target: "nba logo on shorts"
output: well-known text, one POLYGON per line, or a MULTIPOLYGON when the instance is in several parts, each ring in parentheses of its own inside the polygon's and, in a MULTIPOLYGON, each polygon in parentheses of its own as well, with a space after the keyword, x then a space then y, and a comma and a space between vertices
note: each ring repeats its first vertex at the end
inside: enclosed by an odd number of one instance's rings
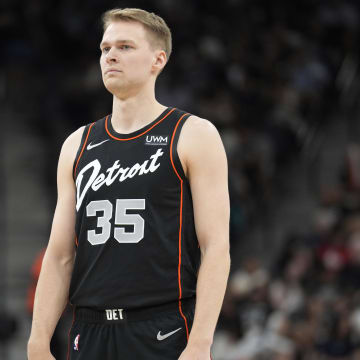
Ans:
POLYGON ((74 350, 78 351, 79 349, 79 342, 80 334, 79 334, 75 337, 74 344, 74 350))

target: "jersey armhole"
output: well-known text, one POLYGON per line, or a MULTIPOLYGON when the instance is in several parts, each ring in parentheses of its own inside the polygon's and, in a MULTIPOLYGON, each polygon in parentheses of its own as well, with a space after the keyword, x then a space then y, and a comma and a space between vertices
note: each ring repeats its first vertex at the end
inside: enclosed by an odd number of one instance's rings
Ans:
POLYGON ((181 131, 182 128, 187 119, 192 115, 188 113, 184 113, 178 120, 172 135, 170 150, 171 154, 172 163, 174 170, 178 177, 182 180, 183 180, 187 179, 182 165, 178 154, 177 147, 179 138, 181 131))
POLYGON ((91 131, 91 129, 94 124, 95 123, 91 123, 91 124, 86 125, 84 129, 79 147, 77 151, 76 156, 74 160, 73 167, 73 178, 75 182, 76 174, 76 170, 79 162, 84 150, 88 140, 89 135, 91 131))

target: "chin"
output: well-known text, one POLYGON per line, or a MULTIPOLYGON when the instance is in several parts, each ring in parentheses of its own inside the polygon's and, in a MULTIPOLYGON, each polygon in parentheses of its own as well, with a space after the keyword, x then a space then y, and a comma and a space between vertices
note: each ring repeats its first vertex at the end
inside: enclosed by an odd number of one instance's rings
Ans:
POLYGON ((106 83, 104 83, 105 87, 108 91, 114 95, 117 93, 121 92, 123 90, 123 86, 117 82, 111 81, 106 81, 106 83))

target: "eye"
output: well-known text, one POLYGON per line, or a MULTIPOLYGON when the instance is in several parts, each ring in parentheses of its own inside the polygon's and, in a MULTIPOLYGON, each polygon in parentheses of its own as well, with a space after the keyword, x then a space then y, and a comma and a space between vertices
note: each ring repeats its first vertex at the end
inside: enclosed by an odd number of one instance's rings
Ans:
POLYGON ((106 47, 100 48, 101 53, 104 54, 108 53, 110 51, 110 47, 108 46, 104 46, 106 47))
POLYGON ((131 46, 126 44, 124 44, 118 47, 123 50, 127 50, 131 49, 131 46))

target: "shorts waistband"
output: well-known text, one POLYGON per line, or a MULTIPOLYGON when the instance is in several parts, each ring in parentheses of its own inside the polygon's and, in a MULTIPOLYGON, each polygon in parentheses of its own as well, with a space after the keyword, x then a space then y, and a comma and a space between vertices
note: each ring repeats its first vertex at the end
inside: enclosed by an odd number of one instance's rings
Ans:
MULTIPOLYGON (((114 323, 120 323, 132 321, 146 320, 157 317, 159 314, 179 312, 179 300, 178 300, 164 304, 151 306, 145 308, 133 309, 125 309, 113 307, 106 309, 96 309, 84 307, 75 307, 75 320, 78 320, 91 323, 105 323, 109 324, 114 323)), ((187 298, 181 300, 182 311, 188 312, 187 311, 195 307, 195 298, 187 298)))

